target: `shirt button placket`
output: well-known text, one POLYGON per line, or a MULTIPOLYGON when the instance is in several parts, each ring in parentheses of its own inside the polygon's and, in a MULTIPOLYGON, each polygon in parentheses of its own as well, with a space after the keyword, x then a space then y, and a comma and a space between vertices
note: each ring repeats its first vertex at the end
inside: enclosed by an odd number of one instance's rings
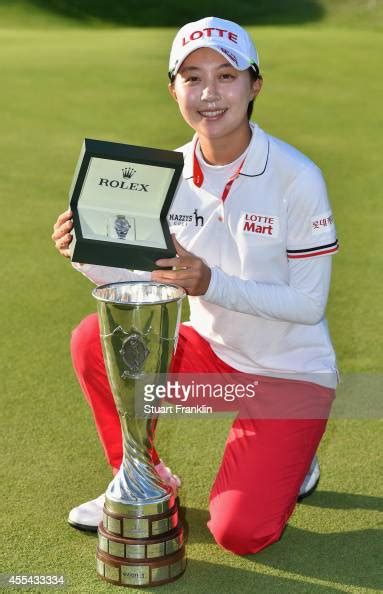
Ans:
POLYGON ((218 221, 223 222, 224 222, 224 205, 222 201, 221 202, 218 208, 218 213, 217 217, 218 221))

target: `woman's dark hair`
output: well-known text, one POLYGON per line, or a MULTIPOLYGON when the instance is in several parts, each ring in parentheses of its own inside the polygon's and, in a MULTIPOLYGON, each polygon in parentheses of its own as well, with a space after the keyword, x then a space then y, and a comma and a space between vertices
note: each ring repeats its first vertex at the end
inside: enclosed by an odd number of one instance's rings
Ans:
MULTIPOLYGON (((255 71, 251 66, 248 70, 250 75, 251 81, 254 82, 259 79, 263 80, 262 79, 262 77, 258 69, 258 67, 255 71)), ((254 104, 254 98, 253 100, 249 102, 247 110, 247 115, 249 122, 250 120, 252 115, 254 104)))
MULTIPOLYGON (((262 77, 257 67, 256 66, 256 70, 252 67, 251 66, 248 70, 252 82, 254 82, 259 79, 263 80, 262 79, 262 77)), ((253 100, 249 102, 247 110, 247 115, 249 122, 250 120, 252 115, 254 104, 254 98, 253 100)), ((170 83, 173 84, 175 79, 175 75, 171 75, 169 72, 169 75, 170 83)))

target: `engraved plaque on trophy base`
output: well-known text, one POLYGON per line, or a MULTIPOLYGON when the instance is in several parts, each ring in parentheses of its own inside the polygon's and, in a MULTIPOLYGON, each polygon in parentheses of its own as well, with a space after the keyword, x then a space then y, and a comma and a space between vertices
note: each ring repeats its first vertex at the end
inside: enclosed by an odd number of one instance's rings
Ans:
POLYGON ((98 550, 96 555, 97 563, 97 573, 103 579, 114 584, 122 586, 155 586, 165 584, 174 581, 182 575, 186 567, 185 551, 183 547, 181 550, 174 554, 155 560, 148 561, 132 560, 124 560, 108 555, 108 556, 98 550))
POLYGON ((162 514, 138 518, 111 514, 108 509, 104 507, 103 521, 99 526, 98 532, 97 565, 97 572, 100 577, 115 584, 129 586, 147 586, 164 584, 174 580, 182 574, 186 566, 185 552, 182 527, 178 522, 177 504, 170 510, 162 514))

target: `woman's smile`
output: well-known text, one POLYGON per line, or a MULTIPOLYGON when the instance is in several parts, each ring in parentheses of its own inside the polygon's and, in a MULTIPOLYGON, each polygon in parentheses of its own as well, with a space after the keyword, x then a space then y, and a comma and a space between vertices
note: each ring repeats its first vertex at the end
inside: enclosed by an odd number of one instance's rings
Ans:
POLYGON ((212 120, 212 119, 216 120, 221 118, 227 111, 226 107, 225 109, 205 110, 199 110, 198 113, 203 117, 212 120))

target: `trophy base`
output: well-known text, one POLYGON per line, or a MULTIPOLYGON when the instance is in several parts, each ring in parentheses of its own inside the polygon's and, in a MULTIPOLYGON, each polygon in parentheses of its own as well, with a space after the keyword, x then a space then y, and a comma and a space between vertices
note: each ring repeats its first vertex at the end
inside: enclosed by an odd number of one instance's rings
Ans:
POLYGON ((154 560, 124 559, 108 555, 97 549, 96 559, 97 567, 97 574, 103 579, 116 585, 125 586, 155 586, 165 584, 173 581, 179 578, 184 573, 186 566, 185 550, 183 546, 178 552, 168 556, 154 560))
POLYGON ((178 508, 176 504, 171 510, 164 514, 149 517, 133 518, 126 516, 117 516, 104 507, 104 518, 98 529, 97 572, 100 577, 116 585, 129 586, 152 586, 164 584, 174 580, 181 576, 185 569, 186 565, 185 551, 182 526, 178 522, 178 508))

